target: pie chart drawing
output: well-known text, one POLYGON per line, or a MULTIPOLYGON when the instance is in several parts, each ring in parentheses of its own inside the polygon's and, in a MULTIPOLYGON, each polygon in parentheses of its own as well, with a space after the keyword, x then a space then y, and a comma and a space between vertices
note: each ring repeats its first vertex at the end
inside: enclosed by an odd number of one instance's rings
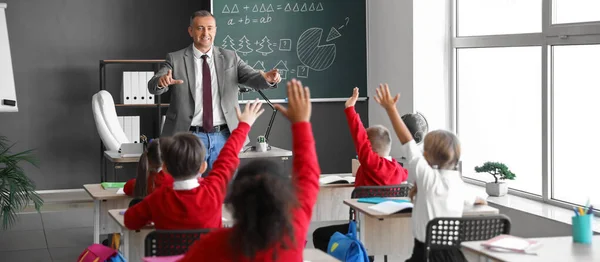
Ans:
POLYGON ((336 54, 336 48, 335 44, 320 45, 323 32, 323 28, 309 28, 300 35, 297 45, 297 55, 301 63, 302 63, 311 69, 317 71, 321 71, 325 70, 331 66, 335 60, 336 54))

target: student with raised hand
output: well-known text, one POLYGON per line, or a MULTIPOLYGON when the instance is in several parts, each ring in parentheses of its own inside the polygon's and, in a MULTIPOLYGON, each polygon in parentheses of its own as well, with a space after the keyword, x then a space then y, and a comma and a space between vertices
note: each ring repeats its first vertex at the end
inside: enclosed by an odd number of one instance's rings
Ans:
MULTIPOLYGON (((407 180, 408 174, 407 170, 400 165, 397 161, 390 157, 391 146, 392 142, 390 133, 388 129, 381 125, 375 125, 365 129, 359 115, 354 108, 359 96, 359 89, 355 86, 352 96, 346 101, 344 110, 353 140, 360 164, 356 174, 355 187, 366 186, 376 186, 397 185, 407 180)), ((315 247, 325 252, 331 236, 336 232, 347 234, 348 228, 348 223, 323 227, 314 230, 313 237, 313 243, 315 247)))
POLYGON ((294 79, 287 84, 288 100, 288 109, 276 104, 277 109, 289 119, 292 124, 293 148, 293 169, 291 182, 288 174, 282 171, 276 163, 263 160, 255 160, 240 168, 231 186, 231 191, 226 202, 231 209, 234 221, 234 227, 214 231, 196 241, 181 261, 234 261, 238 262, 251 261, 301 261, 307 233, 309 227, 313 208, 318 196, 320 168, 318 164, 314 138, 310 122, 311 110, 310 93, 307 87, 302 87, 302 84, 294 79))
POLYGON ((138 230, 150 222, 154 222, 156 229, 187 229, 218 228, 222 226, 222 207, 226 192, 227 185, 239 164, 239 153, 243 146, 246 137, 256 119, 263 113, 262 103, 257 101, 247 104, 243 113, 236 107, 237 116, 240 122, 225 144, 212 169, 207 176, 200 183, 197 177, 208 167, 205 158, 206 150, 198 138, 190 133, 180 133, 172 137, 165 137, 160 139, 160 150, 162 155, 163 167, 175 180, 172 187, 162 187, 126 211, 124 219, 126 227, 132 230, 138 230))
MULTIPOLYGON (((391 96, 388 84, 382 84, 376 90, 375 101, 385 109, 391 121, 396 134, 408 153, 408 181, 418 187, 416 191, 415 202, 412 214, 413 234, 415 238, 412 257, 406 261, 425 261, 425 248, 426 227, 428 222, 437 217, 462 217, 465 204, 485 204, 485 201, 467 193, 469 192, 461 178, 460 174, 455 168, 460 158, 461 149, 459 140, 454 133, 444 130, 436 130, 428 133, 424 140, 424 150, 422 154, 410 132, 402 120, 396 108, 396 103, 401 95, 391 96)), ((461 251, 457 249, 434 250, 429 251, 429 261, 467 261, 461 251)))
POLYGON ((124 193, 129 196, 138 199, 142 199, 153 192, 154 190, 164 186, 172 186, 174 179, 162 169, 162 163, 160 151, 160 143, 158 138, 152 140, 148 145, 146 149, 141 156, 137 166, 137 177, 129 180, 124 187, 124 193))

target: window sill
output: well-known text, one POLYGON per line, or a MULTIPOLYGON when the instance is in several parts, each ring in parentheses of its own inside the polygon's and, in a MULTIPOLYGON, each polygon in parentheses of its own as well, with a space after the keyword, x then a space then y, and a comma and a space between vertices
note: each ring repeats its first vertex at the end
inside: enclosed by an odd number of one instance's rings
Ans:
MULTIPOLYGON (((533 215, 566 224, 571 225, 572 223, 571 219, 574 214, 573 210, 556 206, 538 201, 515 195, 510 193, 502 197, 492 197, 487 195, 485 191, 485 187, 467 182, 467 186, 473 190, 479 196, 483 197, 492 206, 499 206, 530 214, 533 215)), ((594 217, 593 227, 594 233, 600 233, 600 217, 594 217)))

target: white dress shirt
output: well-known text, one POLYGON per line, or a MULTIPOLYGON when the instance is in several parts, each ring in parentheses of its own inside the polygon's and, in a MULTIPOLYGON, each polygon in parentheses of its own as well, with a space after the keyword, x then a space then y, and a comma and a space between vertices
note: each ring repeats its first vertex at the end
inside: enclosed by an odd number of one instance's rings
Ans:
POLYGON ((203 122, 203 89, 202 84, 203 76, 202 72, 203 68, 203 61, 202 56, 207 54, 207 62, 210 69, 211 79, 211 87, 213 115, 213 125, 216 126, 226 124, 226 120, 222 111, 217 77, 213 53, 213 47, 211 47, 207 53, 203 53, 194 46, 193 45, 194 62, 196 79, 195 84, 195 106, 194 115, 191 124, 193 126, 202 126, 203 122))
POLYGON ((190 179, 178 181, 174 181, 173 186, 173 190, 190 190, 199 187, 200 185, 198 181, 198 178, 195 177, 190 179))
POLYGON ((413 139, 411 141, 403 145, 409 157, 408 172, 408 177, 407 181, 417 186, 417 193, 412 214, 413 235, 421 242, 425 243, 427 223, 431 220, 438 217, 462 217, 465 205, 474 205, 477 196, 467 188, 460 175, 459 171, 433 168, 422 155, 421 151, 413 139))

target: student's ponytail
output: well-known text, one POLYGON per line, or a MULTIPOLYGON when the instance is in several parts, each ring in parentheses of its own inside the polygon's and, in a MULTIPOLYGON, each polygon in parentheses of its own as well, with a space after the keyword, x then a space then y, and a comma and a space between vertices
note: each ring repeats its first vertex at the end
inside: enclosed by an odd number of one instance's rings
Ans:
POLYGON ((134 198, 138 199, 142 199, 146 196, 148 192, 147 193, 148 169, 148 162, 147 151, 145 151, 141 156, 137 166, 136 174, 137 173, 134 192, 134 198))
POLYGON ((282 172, 277 164, 268 160, 255 160, 240 169, 233 184, 226 202, 233 210, 233 217, 235 224, 230 241, 234 251, 251 258, 258 252, 268 248, 275 244, 280 244, 283 249, 291 248, 295 244, 292 220, 291 209, 296 206, 297 201, 289 177, 282 172), (284 237, 289 237, 289 241, 283 241, 284 237))
POLYGON ((159 139, 153 139, 148 145, 146 149, 141 156, 137 166, 137 173, 135 186, 134 193, 134 197, 139 199, 143 198, 151 192, 147 192, 148 184, 148 179, 150 172, 157 172, 162 164, 160 153, 159 139))

